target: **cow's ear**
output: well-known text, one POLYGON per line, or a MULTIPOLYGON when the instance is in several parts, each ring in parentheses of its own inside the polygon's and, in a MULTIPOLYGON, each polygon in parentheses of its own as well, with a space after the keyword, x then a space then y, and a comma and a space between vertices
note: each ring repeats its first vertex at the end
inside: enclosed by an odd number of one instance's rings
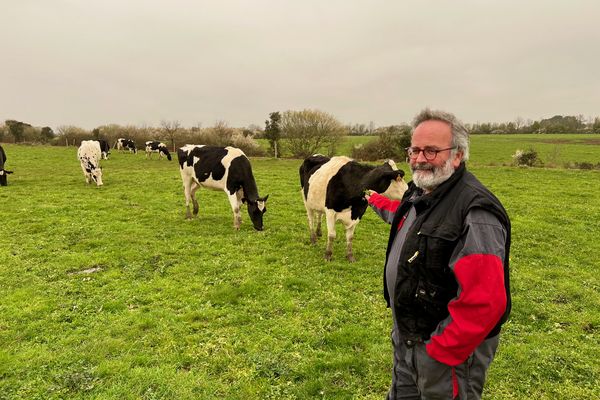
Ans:
POLYGON ((268 195, 267 195, 262 198, 257 199, 260 201, 261 201, 265 202, 265 204, 269 196, 270 195, 268 195))
POLYGON ((244 196, 241 200, 243 204, 246 204, 247 202, 247 200, 244 196))

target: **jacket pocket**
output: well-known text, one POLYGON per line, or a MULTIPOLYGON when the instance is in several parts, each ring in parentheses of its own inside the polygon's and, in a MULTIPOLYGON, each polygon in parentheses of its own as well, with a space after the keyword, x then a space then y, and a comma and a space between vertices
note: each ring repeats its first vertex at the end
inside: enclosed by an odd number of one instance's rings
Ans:
POLYGON ((450 299, 454 297, 455 290, 437 285, 425 280, 421 279, 418 282, 414 295, 416 301, 422 309, 424 311, 430 316, 435 317, 435 319, 444 319, 448 314, 448 310, 447 306, 450 299))

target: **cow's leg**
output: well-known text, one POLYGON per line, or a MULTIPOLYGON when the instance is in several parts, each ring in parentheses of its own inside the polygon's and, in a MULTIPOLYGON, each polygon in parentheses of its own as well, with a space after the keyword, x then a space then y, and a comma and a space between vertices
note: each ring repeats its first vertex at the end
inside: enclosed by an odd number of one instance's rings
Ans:
POLYGON ((196 192, 200 186, 200 185, 195 182, 192 182, 191 187, 191 199, 193 203, 193 216, 197 216, 199 211, 199 206, 198 202, 196 198, 196 192))
POLYGON ((307 213, 308 223, 311 244, 316 244, 317 240, 315 230, 314 228, 315 224, 315 217, 316 213, 314 210, 306 208, 307 213))
POLYGON ((182 177, 186 206, 186 219, 192 219, 192 216, 190 210, 190 201, 192 200, 192 196, 191 187, 189 180, 184 177, 182 177))
POLYGON ((314 219, 317 214, 318 213, 314 210, 310 209, 307 205, 306 198, 304 197, 304 193, 302 193, 302 197, 305 207, 307 214, 308 224, 311 244, 315 245, 317 240, 314 227, 315 223, 314 219))
POLYGON ((333 244, 336 237, 335 223, 336 219, 336 215, 335 211, 327 209, 325 213, 326 217, 328 236, 327 245, 325 253, 325 260, 330 261, 332 257, 333 248, 333 244))
POLYGON ((346 226, 345 228, 345 232, 347 248, 347 258, 349 262, 355 262, 355 259, 353 255, 352 244, 354 233, 357 223, 353 223, 349 225, 351 226, 346 226))
POLYGON ((321 212, 317 212, 316 215, 316 220, 317 218, 316 224, 317 222, 316 231, 316 235, 317 237, 321 237, 322 235, 321 225, 323 213, 321 212))
POLYGON ((83 165, 81 165, 82 170, 87 184, 91 183, 90 182, 90 174, 88 174, 88 173, 83 165))
POLYGON ((240 194, 237 192, 233 194, 231 194, 227 193, 233 213, 234 217, 234 219, 233 223, 234 229, 239 230, 242 222, 241 219, 241 214, 240 210, 241 206, 241 198, 240 194))

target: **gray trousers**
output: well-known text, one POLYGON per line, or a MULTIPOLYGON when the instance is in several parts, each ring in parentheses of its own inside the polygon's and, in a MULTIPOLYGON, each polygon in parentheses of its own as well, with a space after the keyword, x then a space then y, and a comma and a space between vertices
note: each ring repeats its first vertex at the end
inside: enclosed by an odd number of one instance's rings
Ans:
POLYGON ((435 360, 427 354, 424 343, 407 344, 394 329, 391 336, 394 349, 394 357, 392 383, 386 399, 391 400, 407 399, 412 400, 451 400, 455 399, 468 400, 480 400, 486 376, 486 372, 494 357, 499 341, 499 335, 488 339, 481 343, 465 362, 455 367, 451 367, 435 360), (453 395, 457 385, 457 396, 453 395))

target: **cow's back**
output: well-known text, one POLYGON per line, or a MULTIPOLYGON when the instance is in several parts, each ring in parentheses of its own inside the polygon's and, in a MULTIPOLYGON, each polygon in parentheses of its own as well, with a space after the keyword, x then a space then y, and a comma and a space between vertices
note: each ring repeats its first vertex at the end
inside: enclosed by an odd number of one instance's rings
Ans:
POLYGON ((206 146, 204 145, 188 145, 178 149, 178 160, 183 173, 190 174, 197 183, 205 187, 215 189, 224 189, 228 186, 227 181, 232 166, 244 164, 248 160, 243 152, 239 149, 232 147, 206 146))
POLYGON ((333 157, 328 161, 319 167, 313 168, 314 172, 310 176, 308 180, 308 188, 305 200, 307 208, 325 212, 325 204, 328 185, 332 177, 334 177, 343 166, 352 161, 349 157, 341 156, 336 157, 333 157))
POLYGON ((78 158, 86 157, 93 161, 97 164, 100 159, 101 155, 101 150, 99 142, 94 140, 83 140, 78 150, 78 158))

